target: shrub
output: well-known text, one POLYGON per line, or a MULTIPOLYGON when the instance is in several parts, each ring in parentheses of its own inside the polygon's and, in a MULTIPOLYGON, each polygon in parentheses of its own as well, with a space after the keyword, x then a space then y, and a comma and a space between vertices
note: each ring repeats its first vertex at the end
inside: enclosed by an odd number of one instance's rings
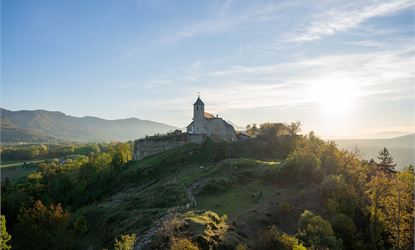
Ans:
POLYGON ((309 152, 305 149, 297 149, 288 156, 283 165, 280 173, 282 174, 281 178, 283 181, 294 180, 306 183, 312 182, 317 183, 321 183, 323 175, 320 166, 320 161, 317 156, 313 152, 309 152))
POLYGON ((259 239, 259 244, 258 249, 282 250, 307 250, 303 245, 295 236, 291 236, 281 231, 274 225, 265 230, 260 232, 259 239))
POLYGON ((171 250, 199 250, 199 247, 192 242, 192 241, 188 239, 183 238, 181 239, 174 239, 170 247, 171 250))
POLYGON ((288 214, 290 212, 291 208, 290 204, 285 202, 282 202, 279 206, 280 213, 284 214, 288 214))
POLYGON ((343 240, 344 245, 346 249, 357 249, 358 244, 357 237, 357 230, 356 226, 354 222, 351 218, 346 215, 342 214, 338 214, 333 219, 331 224, 336 235, 337 236, 343 240))
POLYGON ((238 243, 238 245, 237 245, 235 250, 247 250, 248 248, 247 249, 247 244, 238 243))
POLYGON ((128 234, 124 235, 121 235, 120 238, 115 240, 114 247, 115 250, 133 250, 136 239, 136 235, 134 234, 128 234))
POLYGON ((6 221, 5 216, 1 215, 0 218, 1 230, 0 245, 0 249, 6 250, 11 249, 11 246, 6 244, 8 243, 8 242, 11 238, 10 233, 9 235, 6 229, 6 221))
POLYGON ((326 205, 328 209, 331 213, 343 213, 353 218, 354 216, 355 210, 358 204, 358 199, 357 195, 356 190, 353 186, 347 183, 342 175, 331 175, 326 177, 321 185, 321 192, 326 201, 326 205))
POLYGON ((299 238, 305 242, 307 246, 318 249, 342 249, 342 240, 338 239, 334 236, 334 232, 329 222, 307 210, 306 209, 300 217, 298 224, 299 232, 298 231, 299 238))
POLYGON ((16 240, 17 248, 26 249, 66 249, 71 248, 70 244, 71 243, 69 236, 70 234, 67 229, 70 216, 68 212, 65 212, 60 204, 56 205, 50 205, 50 207, 46 207, 41 201, 36 201, 33 208, 23 209, 22 210, 18 217, 18 223, 16 226, 16 233, 19 237, 17 242, 16 240))
POLYGON ((88 226, 86 221, 85 221, 84 217, 80 217, 76 218, 76 219, 74 223, 74 228, 75 232, 82 234, 86 233, 87 229, 88 231, 88 226))

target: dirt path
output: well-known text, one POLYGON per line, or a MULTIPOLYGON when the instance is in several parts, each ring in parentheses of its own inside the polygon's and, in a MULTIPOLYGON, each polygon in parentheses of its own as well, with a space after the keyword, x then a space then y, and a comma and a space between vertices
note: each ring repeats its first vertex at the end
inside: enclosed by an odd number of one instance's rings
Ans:
MULTIPOLYGON (((151 240, 163 223, 163 222, 167 220, 172 216, 169 212, 160 218, 146 231, 142 234, 137 237, 137 241, 135 245, 134 250, 141 250, 149 244, 151 240)), ((194 191, 197 190, 204 179, 199 178, 186 188, 186 192, 188 200, 188 203, 179 206, 173 207, 168 210, 172 211, 179 212, 184 212, 197 205, 197 202, 194 195, 194 191)))

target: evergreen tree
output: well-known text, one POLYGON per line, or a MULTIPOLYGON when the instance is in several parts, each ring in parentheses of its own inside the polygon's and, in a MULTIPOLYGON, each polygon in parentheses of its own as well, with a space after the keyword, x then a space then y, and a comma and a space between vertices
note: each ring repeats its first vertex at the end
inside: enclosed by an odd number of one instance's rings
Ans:
POLYGON ((380 162, 376 164, 379 169, 384 172, 389 173, 396 171, 394 169, 396 165, 393 160, 393 159, 388 150, 385 146, 382 151, 379 152, 379 156, 377 157, 380 161, 380 162))

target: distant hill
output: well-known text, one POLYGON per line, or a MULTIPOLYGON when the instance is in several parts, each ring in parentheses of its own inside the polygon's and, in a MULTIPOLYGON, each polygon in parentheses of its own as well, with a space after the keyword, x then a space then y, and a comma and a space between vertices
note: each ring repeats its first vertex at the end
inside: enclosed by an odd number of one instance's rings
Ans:
POLYGON ((387 147, 395 161, 399 167, 403 167, 409 164, 415 164, 415 134, 411 134, 409 135, 401 136, 393 138, 385 139, 357 139, 335 140, 336 144, 341 148, 349 150, 353 150, 356 146, 360 151, 360 153, 364 159, 370 160, 372 158, 376 160, 379 152, 383 147, 387 147))
POLYGON ((25 110, 19 111, 12 111, 1 108, 1 142, 6 143, 22 142, 31 143, 45 142, 66 141, 76 141, 80 142, 95 141, 124 141, 131 140, 154 134, 167 132, 176 129, 175 127, 161 123, 133 118, 114 120, 108 120, 95 117, 76 117, 67 115, 61 112, 39 110, 29 111, 25 110))

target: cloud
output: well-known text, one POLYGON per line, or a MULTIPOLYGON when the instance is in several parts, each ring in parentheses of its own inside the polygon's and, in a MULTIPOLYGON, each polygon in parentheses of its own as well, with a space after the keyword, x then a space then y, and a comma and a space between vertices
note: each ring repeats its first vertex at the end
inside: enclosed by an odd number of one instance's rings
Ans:
POLYGON ((216 9, 210 17, 204 20, 197 21, 190 25, 180 28, 172 34, 162 37, 158 42, 165 43, 171 42, 203 34, 214 34, 224 32, 234 28, 249 24, 254 24, 272 22, 280 18, 283 10, 297 4, 293 2, 285 2, 265 4, 266 3, 254 3, 248 6, 237 8, 233 5, 232 1, 225 1, 223 5, 216 9))
POLYGON ((291 110, 296 107, 301 109, 313 106, 313 100, 310 96, 310 87, 323 82, 327 84, 348 84, 353 86, 353 97, 357 103, 368 103, 375 100, 380 101, 392 101, 415 98, 412 94, 412 83, 415 78, 415 70, 413 66, 413 57, 407 54, 414 48, 408 48, 407 52, 399 50, 394 50, 360 53, 341 53, 334 55, 326 55, 313 58, 306 58, 286 63, 280 63, 258 66, 232 66, 224 69, 199 73, 198 77, 204 85, 200 90, 204 95, 209 97, 214 108, 219 111, 259 108, 284 109, 291 110))
POLYGON ((343 44, 355 46, 366 47, 381 48, 385 46, 385 44, 381 42, 377 41, 365 40, 361 40, 363 41, 353 41, 343 42, 343 44))
MULTIPOLYGON (((391 0, 359 7, 353 6, 345 8, 331 9, 325 13, 316 15, 316 20, 312 21, 312 23, 302 31, 297 32, 288 36, 288 40, 299 42, 308 41, 319 39, 325 36, 332 35, 336 33, 348 30, 355 27, 369 19, 374 17, 390 15, 400 11, 414 6, 414 2, 411 0, 391 0)), ((362 1, 362 3, 367 3, 366 1, 362 1)))
POLYGON ((114 59, 113 59, 111 63, 114 64, 119 64, 125 61, 129 58, 136 54, 139 50, 139 47, 137 46, 131 49, 130 49, 121 55, 114 59))

